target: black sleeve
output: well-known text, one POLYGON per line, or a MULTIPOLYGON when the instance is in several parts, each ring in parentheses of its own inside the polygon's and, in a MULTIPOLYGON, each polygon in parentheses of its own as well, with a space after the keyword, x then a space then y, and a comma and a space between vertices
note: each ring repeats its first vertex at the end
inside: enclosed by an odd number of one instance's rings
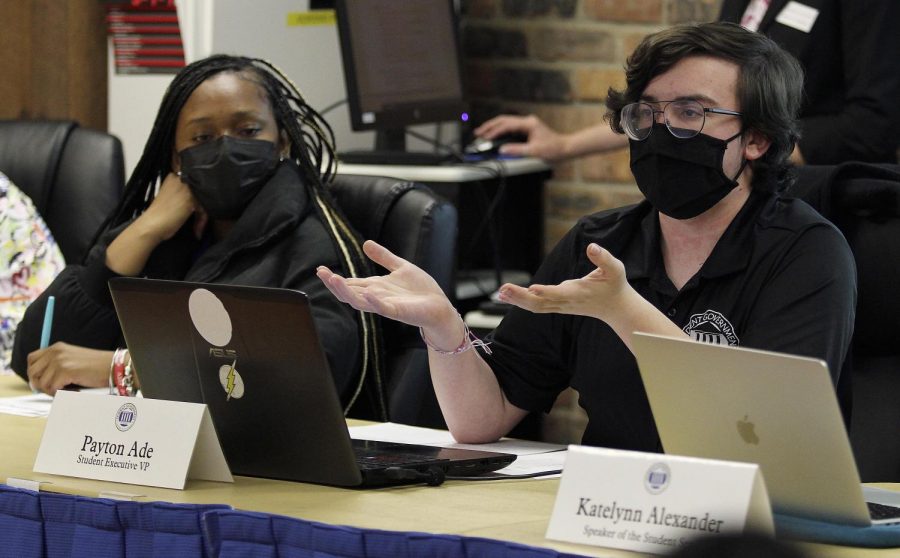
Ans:
MULTIPOLYGON (((333 376, 338 393, 342 401, 348 401, 349 392, 357 386, 354 381, 360 373, 360 351, 359 313, 350 306, 339 301, 324 285, 315 274, 309 273, 299 282, 289 287, 306 293, 309 297, 314 321, 333 376)), ((340 269, 340 265, 330 264, 332 269, 340 269)))
POLYGON ((742 336, 742 345, 757 348, 819 358, 826 361, 836 384, 849 347, 854 325, 856 301, 856 280, 855 265, 851 250, 841 233, 832 226, 824 224, 807 229, 785 255, 763 292, 758 293, 748 325, 742 336))
POLYGON ((293 232, 276 246, 268 248, 265 255, 252 255, 252 263, 246 264, 253 268, 251 275, 241 278, 249 284, 266 284, 304 292, 309 298, 312 315, 340 397, 343 402, 349 401, 348 393, 355 389, 361 370, 362 356, 360 314, 350 306, 341 302, 330 292, 316 275, 316 268, 321 264, 346 276, 348 273, 324 225, 314 214, 309 213, 293 232), (259 277, 260 272, 268 277, 259 277))
MULTIPOLYGON (((529 411, 549 411, 559 393, 570 384, 572 371, 570 366, 571 356, 573 316, 553 313, 545 314, 536 314, 517 308, 512 308, 489 338, 492 354, 484 356, 497 378, 502 390, 511 404, 529 411)), ((568 233, 545 259, 534 277, 532 283, 553 285, 578 276, 585 251, 586 244, 580 223, 568 233)))
POLYGON ((27 378, 27 355, 39 347, 47 298, 52 295, 55 299, 50 342, 63 341, 70 344, 99 349, 111 349, 120 344, 121 332, 117 317, 108 291, 107 280, 116 275, 105 266, 105 246, 93 249, 87 265, 71 265, 66 267, 37 299, 30 304, 17 328, 11 362, 12 369, 23 378, 27 378))
MULTIPOLYGON (((889 162, 896 160, 896 151, 900 137, 900 66, 900 35, 895 27, 900 20, 900 3, 896 0, 837 0, 839 15, 839 37, 818 37, 819 40, 839 41, 844 89, 842 105, 836 112, 814 114, 801 118, 802 132, 799 148, 808 164, 829 164, 850 160, 889 162)), ((817 60, 806 63, 806 72, 827 71, 828 67, 834 68, 835 60, 817 60)), ((809 56, 816 56, 816 48, 811 48, 809 56)))

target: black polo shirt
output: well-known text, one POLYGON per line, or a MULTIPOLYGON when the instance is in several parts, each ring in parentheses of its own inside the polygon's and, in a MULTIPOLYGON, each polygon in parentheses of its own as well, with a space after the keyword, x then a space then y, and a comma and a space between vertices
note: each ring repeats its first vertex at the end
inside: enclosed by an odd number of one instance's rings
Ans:
MULTIPOLYGON (((752 347, 826 359, 836 384, 852 335, 856 298, 856 277, 853 256, 841 232, 804 202, 754 190, 699 271, 679 292, 666 275, 661 253, 658 214, 647 202, 582 218, 547 257, 532 282, 551 285, 588 274, 594 267, 585 254, 590 241, 600 244, 623 262, 632 287, 697 341, 752 347)), ((559 393, 568 386, 575 388, 590 420, 583 437, 583 444, 646 451, 659 451, 661 446, 635 359, 613 330, 600 320, 563 314, 535 314, 514 308, 491 336, 493 355, 486 357, 510 403, 530 411, 548 411, 559 393)))

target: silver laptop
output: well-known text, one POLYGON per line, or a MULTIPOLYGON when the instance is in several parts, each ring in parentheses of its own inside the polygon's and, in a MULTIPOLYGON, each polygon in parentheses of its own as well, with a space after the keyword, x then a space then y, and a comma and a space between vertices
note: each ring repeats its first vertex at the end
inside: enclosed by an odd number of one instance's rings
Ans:
POLYGON ((234 474, 343 486, 370 487, 417 482, 437 484, 448 476, 470 476, 502 468, 514 460, 515 454, 393 443, 351 440, 327 361, 313 321, 308 298, 304 293, 292 290, 116 277, 108 282, 122 328, 145 397, 202 403, 207 405, 229 466, 234 474))
POLYGON ((900 509, 866 502, 850 444, 826 363, 821 360, 758 350, 708 344, 687 340, 635 333, 633 347, 664 451, 671 454, 756 463, 760 465, 775 512, 859 526, 900 521, 900 509))

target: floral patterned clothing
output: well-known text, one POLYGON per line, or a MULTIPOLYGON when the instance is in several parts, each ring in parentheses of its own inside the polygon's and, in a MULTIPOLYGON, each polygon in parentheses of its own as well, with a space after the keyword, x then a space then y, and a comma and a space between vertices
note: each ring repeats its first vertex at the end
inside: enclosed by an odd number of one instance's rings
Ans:
POLYGON ((31 199, 20 190, 4 175, 0 172, 0 374, 10 373, 9 363, 17 326, 30 302, 42 292, 65 266, 63 256, 45 223, 36 210, 31 199))

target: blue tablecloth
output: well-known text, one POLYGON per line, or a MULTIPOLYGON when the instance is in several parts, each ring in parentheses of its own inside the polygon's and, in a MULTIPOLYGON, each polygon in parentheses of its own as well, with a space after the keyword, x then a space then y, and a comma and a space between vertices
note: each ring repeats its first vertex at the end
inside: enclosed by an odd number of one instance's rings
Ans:
POLYGON ((435 557, 470 558, 569 558, 574 556, 547 549, 490 539, 412 532, 390 531, 338 526, 270 514, 236 511, 225 505, 199 505, 122 501, 31 491, 0 485, 0 557, 145 557, 171 558, 178 556, 240 557, 391 558, 435 557))

